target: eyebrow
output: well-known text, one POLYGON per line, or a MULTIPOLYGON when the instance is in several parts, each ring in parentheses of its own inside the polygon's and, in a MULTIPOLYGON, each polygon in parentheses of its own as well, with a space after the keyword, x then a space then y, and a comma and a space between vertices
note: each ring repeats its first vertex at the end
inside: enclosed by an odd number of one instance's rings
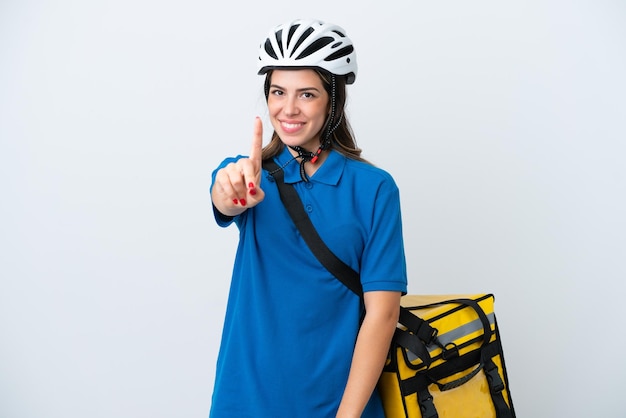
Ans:
MULTIPOLYGON (((314 87, 304 87, 306 88, 301 88, 296 90, 296 92, 300 92, 298 93, 309 91, 315 91, 319 93, 320 91, 318 88, 314 87)), ((285 88, 279 85, 275 84, 271 84, 270 87, 271 88, 277 88, 281 90, 286 90, 285 88)))

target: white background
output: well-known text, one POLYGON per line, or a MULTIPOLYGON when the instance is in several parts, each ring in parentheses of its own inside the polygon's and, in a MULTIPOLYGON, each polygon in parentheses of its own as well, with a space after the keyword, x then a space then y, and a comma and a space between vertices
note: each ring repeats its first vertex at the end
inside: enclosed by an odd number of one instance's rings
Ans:
POLYGON ((213 221, 207 190, 212 169, 226 156, 248 152, 254 116, 264 113, 261 82, 255 71, 256 48, 270 27, 295 17, 315 17, 341 24, 356 44, 360 69, 356 84, 350 88, 349 113, 364 156, 390 172, 400 185, 411 293, 494 292, 514 403, 519 417, 623 417, 624 348, 622 283, 625 277, 625 235, 626 7, 623 1, 390 1, 240 2, 117 0, 70 1, 0 0, 0 416, 7 418, 150 417, 207 417, 214 369, 237 236, 235 227, 222 231, 213 221))

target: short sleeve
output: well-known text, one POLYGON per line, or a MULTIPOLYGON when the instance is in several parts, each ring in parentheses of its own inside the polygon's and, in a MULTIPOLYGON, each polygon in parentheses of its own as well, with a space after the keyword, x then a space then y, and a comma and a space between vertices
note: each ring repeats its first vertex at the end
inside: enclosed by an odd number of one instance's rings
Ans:
POLYGON ((392 178, 388 176, 379 186, 376 198, 375 210, 370 235, 365 247, 361 263, 361 278, 364 292, 371 291, 397 291, 407 294, 407 276, 403 237, 399 190, 392 178))

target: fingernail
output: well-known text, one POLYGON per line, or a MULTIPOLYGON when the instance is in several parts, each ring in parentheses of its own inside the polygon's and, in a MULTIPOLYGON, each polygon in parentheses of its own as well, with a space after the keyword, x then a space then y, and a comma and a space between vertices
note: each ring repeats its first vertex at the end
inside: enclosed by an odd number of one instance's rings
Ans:
POLYGON ((246 200, 244 199, 239 199, 239 201, 243 207, 244 206, 246 205, 246 200))
POLYGON ((255 196, 257 192, 256 189, 252 188, 254 189, 252 189, 249 191, 250 195, 254 196, 254 194, 255 196))
POLYGON ((237 199, 233 199, 233 202, 236 206, 238 204, 238 200, 237 199))
POLYGON ((252 189, 254 188, 254 183, 250 182, 248 185, 249 188, 252 189))

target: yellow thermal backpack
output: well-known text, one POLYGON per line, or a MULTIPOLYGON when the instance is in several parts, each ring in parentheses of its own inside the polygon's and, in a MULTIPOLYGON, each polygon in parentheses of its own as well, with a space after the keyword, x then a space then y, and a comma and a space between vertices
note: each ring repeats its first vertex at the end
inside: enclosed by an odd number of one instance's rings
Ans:
POLYGON ((494 296, 490 294, 473 295, 409 295, 403 296, 400 319, 378 387, 387 418, 514 418, 515 414, 511 398, 501 342, 494 311, 494 296))

